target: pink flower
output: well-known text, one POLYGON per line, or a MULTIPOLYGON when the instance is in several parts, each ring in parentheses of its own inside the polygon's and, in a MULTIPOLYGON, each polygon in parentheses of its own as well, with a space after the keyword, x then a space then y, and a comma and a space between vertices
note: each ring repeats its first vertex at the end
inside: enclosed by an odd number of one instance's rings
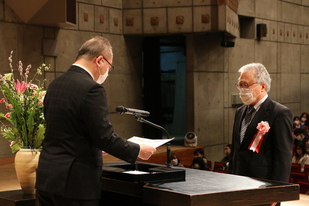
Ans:
POLYGON ((14 106, 11 104, 10 104, 6 105, 7 110, 8 109, 10 109, 14 106))
POLYGON ((0 103, 4 103, 5 102, 5 98, 2 98, 0 101, 0 103))
POLYGON ((29 84, 24 82, 23 83, 19 83, 21 82, 17 79, 15 85, 15 89, 16 87, 17 94, 21 94, 25 91, 29 84))
POLYGON ((10 113, 6 113, 8 114, 5 114, 5 118, 10 118, 10 113))
POLYGON ((261 121, 260 124, 259 122, 257 127, 256 127, 259 131, 259 133, 262 133, 264 135, 269 131, 270 127, 267 121, 261 121))
POLYGON ((29 88, 33 90, 38 90, 38 86, 35 84, 30 84, 29 88))
POLYGON ((10 145, 11 149, 15 143, 14 141, 11 141, 10 145))

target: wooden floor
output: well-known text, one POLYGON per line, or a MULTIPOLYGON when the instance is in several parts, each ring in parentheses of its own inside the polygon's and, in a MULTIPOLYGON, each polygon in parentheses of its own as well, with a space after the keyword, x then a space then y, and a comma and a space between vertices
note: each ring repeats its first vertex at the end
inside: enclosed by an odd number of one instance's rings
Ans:
MULTIPOLYGON (((20 189, 20 186, 16 176, 14 165, 14 163, 12 163, 12 159, 8 158, 8 159, 4 161, 0 161, 0 191, 3 191, 16 190, 20 189)), ((281 203, 281 206, 309 206, 309 195, 300 194, 300 200, 294 201, 290 201, 281 203)), ((104 155, 103 157, 105 162, 113 161, 117 161, 119 160, 109 155, 104 155)), ((180 149, 184 148, 172 147, 172 152, 173 152, 177 153, 180 149)), ((160 153, 166 151, 164 150, 166 149, 162 148, 158 149, 156 153, 160 153)), ((191 151, 188 153, 190 154, 193 152, 191 151)))

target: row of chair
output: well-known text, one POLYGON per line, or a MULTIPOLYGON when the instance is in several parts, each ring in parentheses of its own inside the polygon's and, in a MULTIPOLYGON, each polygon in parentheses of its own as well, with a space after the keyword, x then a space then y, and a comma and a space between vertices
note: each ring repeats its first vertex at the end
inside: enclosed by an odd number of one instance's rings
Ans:
POLYGON ((209 169, 208 170, 210 171, 222 173, 228 173, 224 168, 225 163, 219 162, 214 162, 214 166, 212 169, 212 163, 213 162, 209 161, 207 162, 208 166, 209 169))
MULTIPOLYGON (((207 163, 208 167, 207 171, 210 171, 224 173, 229 173, 225 170, 224 169, 224 163, 220 162, 214 162, 214 166, 212 169, 212 161, 209 161, 208 159, 207 163)), ((183 165, 187 168, 191 168, 191 167, 187 165, 183 165)))
POLYGON ((304 194, 308 194, 309 192, 309 165, 305 165, 304 167, 304 171, 302 173, 301 169, 301 165, 300 164, 292 163, 291 168, 290 178, 289 182, 292 183, 299 184, 300 186, 300 193, 304 194))
MULTIPOLYGON (((301 172, 301 165, 296 163, 292 163, 291 168, 291 172, 301 172)), ((305 165, 304 168, 304 172, 309 172, 309 165, 305 165)))

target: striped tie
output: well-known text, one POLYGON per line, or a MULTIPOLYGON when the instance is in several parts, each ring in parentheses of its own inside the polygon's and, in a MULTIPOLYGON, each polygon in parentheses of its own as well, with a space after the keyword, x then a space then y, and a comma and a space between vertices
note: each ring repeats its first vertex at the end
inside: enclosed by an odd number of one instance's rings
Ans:
POLYGON ((253 112, 256 110, 254 108, 251 104, 249 107, 248 105, 247 111, 244 118, 243 118, 241 127, 240 136, 240 142, 242 142, 244 137, 245 132, 251 120, 253 112))

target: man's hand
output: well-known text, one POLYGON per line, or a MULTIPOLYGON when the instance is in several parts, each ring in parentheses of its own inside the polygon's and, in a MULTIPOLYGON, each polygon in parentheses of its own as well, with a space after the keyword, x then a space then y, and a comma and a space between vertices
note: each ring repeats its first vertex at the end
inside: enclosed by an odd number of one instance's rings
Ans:
POLYGON ((141 144, 140 147, 140 151, 138 157, 139 158, 143 160, 148 160, 150 157, 151 156, 153 155, 156 150, 157 149, 153 147, 145 144, 141 144))

